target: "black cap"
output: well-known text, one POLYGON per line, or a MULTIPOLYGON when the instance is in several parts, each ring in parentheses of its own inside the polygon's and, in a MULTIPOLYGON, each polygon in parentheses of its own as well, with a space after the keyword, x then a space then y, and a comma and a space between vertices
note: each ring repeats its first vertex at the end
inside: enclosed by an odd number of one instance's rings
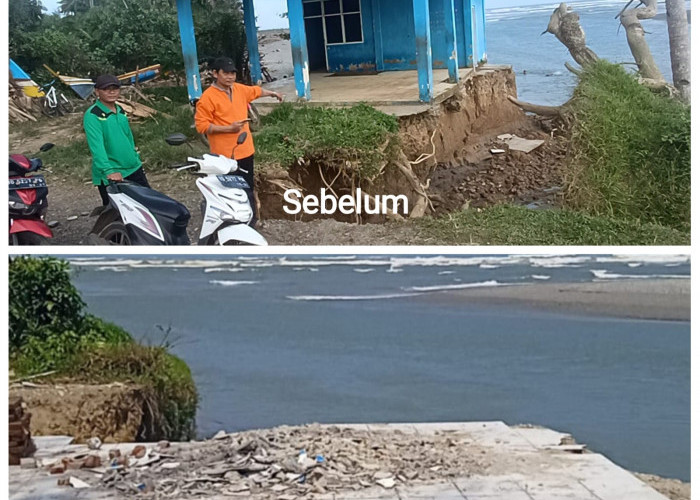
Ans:
POLYGON ((235 64, 231 58, 225 57, 221 57, 214 60, 210 65, 210 69, 215 70, 222 70, 226 72, 236 72, 237 70, 235 64))
POLYGON ((114 75, 105 74, 97 77, 95 81, 95 88, 100 89, 104 89, 108 87, 113 86, 121 87, 121 83, 114 75))

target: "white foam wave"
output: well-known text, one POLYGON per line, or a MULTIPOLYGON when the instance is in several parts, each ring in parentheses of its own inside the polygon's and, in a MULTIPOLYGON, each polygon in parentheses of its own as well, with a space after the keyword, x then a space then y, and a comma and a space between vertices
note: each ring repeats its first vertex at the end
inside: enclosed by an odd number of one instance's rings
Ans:
POLYGON ((360 273, 367 273, 375 271, 375 269, 369 268, 357 268, 352 270, 355 272, 360 273))
POLYGON ((652 255, 625 255, 599 256, 595 258, 595 262, 600 263, 623 263, 636 262, 650 264, 685 264, 690 262, 690 256, 686 255, 652 255))
POLYGON ((205 268, 203 273, 222 272, 239 272, 243 271, 243 269, 234 267, 219 267, 215 268, 205 268))
POLYGON ((125 272, 129 270, 127 267, 113 266, 101 266, 96 268, 99 271, 106 271, 121 272, 125 272))
POLYGON ((621 279, 689 279, 690 275, 657 274, 643 275, 620 274, 618 273, 612 273, 607 270, 590 270, 596 279, 604 280, 621 279))
POLYGON ((547 275, 539 275, 533 274, 531 277, 536 280, 548 280, 552 277, 551 276, 547 275))
POLYGON ((257 281, 241 281, 221 280, 210 280, 209 283, 211 284, 228 287, 235 286, 246 285, 250 285, 260 283, 257 281))
POLYGON ((436 274, 440 275, 448 275, 455 274, 455 271, 441 271, 436 274))
POLYGON ((410 291, 427 292, 431 292, 455 290, 474 288, 482 288, 502 286, 508 286, 517 285, 514 283, 503 283, 493 280, 488 281, 467 283, 447 285, 421 286, 417 286, 404 288, 404 290, 410 291))
POLYGON ((550 268, 573 267, 579 267, 583 264, 591 261, 591 257, 587 256, 553 256, 551 257, 530 257, 530 264, 534 267, 550 268))
POLYGON ((411 297, 421 295, 423 293, 395 293, 391 294, 361 295, 354 296, 352 295, 309 295, 287 296, 288 299, 298 301, 359 301, 376 300, 393 299, 411 297))

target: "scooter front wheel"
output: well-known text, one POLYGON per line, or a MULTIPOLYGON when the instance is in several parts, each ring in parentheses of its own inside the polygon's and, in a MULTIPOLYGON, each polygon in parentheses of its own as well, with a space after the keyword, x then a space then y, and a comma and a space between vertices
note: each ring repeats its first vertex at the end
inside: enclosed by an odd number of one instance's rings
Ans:
POLYGON ((30 231, 21 231, 23 232, 14 233, 10 234, 10 245, 46 245, 47 241, 45 237, 30 231))
POLYGON ((109 245, 131 245, 131 241, 125 225, 120 221, 113 221, 105 226, 98 235, 99 238, 103 240, 109 245))

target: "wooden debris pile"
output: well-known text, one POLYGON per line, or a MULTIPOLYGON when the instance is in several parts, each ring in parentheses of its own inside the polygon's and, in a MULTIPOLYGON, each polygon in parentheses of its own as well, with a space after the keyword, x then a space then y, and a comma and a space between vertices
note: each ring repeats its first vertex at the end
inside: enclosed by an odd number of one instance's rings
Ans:
POLYGON ((157 110, 138 101, 151 102, 151 97, 143 93, 135 86, 124 86, 122 88, 121 97, 118 103, 129 116, 136 118, 149 118, 159 114, 168 118, 171 118, 172 116, 157 110))
POLYGON ((9 400, 9 465, 20 465, 21 459, 31 454, 34 450, 33 444, 31 439, 30 424, 31 414, 25 411, 25 405, 21 397, 11 397, 9 400))
POLYGON ((8 113, 10 122, 19 123, 30 121, 37 121, 37 118, 41 113, 38 103, 38 99, 32 98, 28 96, 19 88, 9 84, 9 102, 8 113))

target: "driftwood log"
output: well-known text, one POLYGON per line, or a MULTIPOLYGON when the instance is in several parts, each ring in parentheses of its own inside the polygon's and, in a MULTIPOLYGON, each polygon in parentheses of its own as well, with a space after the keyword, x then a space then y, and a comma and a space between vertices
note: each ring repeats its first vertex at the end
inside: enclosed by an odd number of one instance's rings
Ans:
POLYGON ((666 81, 657 66, 646 41, 644 37, 644 30, 640 21, 653 18, 657 12, 657 0, 639 0, 643 7, 630 9, 624 8, 619 15, 621 24, 625 29, 628 44, 639 70, 640 75, 643 80, 648 80, 662 82, 666 81))
POLYGON ((584 67, 598 60, 597 56, 591 49, 586 46, 585 34, 579 23, 579 15, 571 10, 566 3, 561 3, 557 9, 553 12, 546 30, 541 34, 548 33, 554 34, 559 41, 566 46, 574 60, 580 65, 584 67))

